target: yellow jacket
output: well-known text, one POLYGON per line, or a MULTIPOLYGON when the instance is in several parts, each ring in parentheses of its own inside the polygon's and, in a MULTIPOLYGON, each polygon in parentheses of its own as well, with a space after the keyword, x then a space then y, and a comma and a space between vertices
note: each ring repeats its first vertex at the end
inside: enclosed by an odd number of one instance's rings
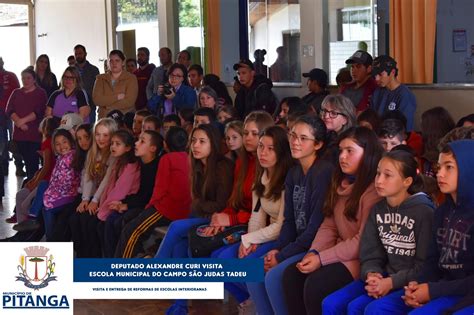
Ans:
POLYGON ((106 117, 107 113, 113 110, 119 110, 123 113, 126 113, 135 109, 135 103, 138 93, 138 84, 136 76, 127 72, 124 70, 113 86, 112 83, 112 77, 110 72, 103 74, 97 75, 93 91, 93 102, 99 107, 98 118, 106 117), (122 93, 126 95, 122 100, 118 100, 118 95, 122 93))

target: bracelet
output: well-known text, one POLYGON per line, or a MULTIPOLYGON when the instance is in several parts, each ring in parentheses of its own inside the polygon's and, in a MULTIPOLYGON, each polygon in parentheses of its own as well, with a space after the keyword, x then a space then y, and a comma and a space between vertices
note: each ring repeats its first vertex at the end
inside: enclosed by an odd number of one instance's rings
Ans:
POLYGON ((307 253, 307 254, 312 253, 316 254, 314 255, 319 255, 319 252, 315 249, 310 249, 307 253))

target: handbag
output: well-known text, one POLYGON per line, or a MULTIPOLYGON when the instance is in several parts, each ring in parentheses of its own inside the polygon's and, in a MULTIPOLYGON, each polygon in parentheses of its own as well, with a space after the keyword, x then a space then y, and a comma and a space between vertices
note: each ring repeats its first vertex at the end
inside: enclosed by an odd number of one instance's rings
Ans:
MULTIPOLYGON (((223 246, 233 244, 240 241, 242 235, 247 233, 248 225, 239 225, 227 227, 222 231, 213 236, 204 236, 204 229, 210 225, 199 225, 194 227, 189 230, 188 234, 189 246, 192 257, 209 257, 213 251, 217 250, 223 246)), ((253 211, 258 212, 261 206, 260 200, 259 198, 253 211)))

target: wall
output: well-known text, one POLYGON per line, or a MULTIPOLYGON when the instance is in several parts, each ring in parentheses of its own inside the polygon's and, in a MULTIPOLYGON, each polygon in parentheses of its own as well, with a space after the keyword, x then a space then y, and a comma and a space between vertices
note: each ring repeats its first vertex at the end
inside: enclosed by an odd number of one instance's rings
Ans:
POLYGON ((232 82, 233 78, 236 74, 232 67, 239 59, 239 31, 238 27, 239 23, 238 16, 239 12, 238 5, 238 0, 228 0, 220 2, 221 24, 220 34, 221 60, 221 71, 220 76, 222 81, 227 82, 232 82))
MULTIPOLYGON (((437 82, 442 83, 474 82, 474 73, 466 76, 466 66, 465 68, 466 57, 471 56, 471 45, 474 45, 474 23, 472 18, 474 10, 474 1, 470 0, 444 0, 437 2, 438 6, 437 11, 437 37, 436 50, 438 63, 437 64, 437 82), (467 33, 467 52, 453 52, 452 33, 453 29, 465 29, 467 33)), ((471 62, 474 64, 474 57, 471 62)))
POLYGON ((51 62, 51 67, 53 71, 59 79, 67 65, 67 57, 73 54, 73 47, 77 44, 82 44, 86 47, 88 54, 87 59, 102 71, 102 61, 107 55, 105 9, 105 5, 104 0, 89 0, 75 1, 53 0, 36 0, 35 5, 36 27, 36 47, 37 57, 41 54, 48 54, 51 62), (38 34, 45 34, 48 36, 37 37, 38 34))

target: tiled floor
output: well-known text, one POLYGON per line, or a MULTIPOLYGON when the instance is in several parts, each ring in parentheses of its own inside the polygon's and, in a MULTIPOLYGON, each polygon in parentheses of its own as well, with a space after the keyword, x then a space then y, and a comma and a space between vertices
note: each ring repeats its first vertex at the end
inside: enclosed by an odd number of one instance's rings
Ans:
MULTIPOLYGON (((138 315, 165 314, 166 309, 171 305, 172 301, 162 300, 74 300, 74 314, 81 315, 138 315)), ((5 195, 2 200, 0 208, 0 239, 12 236, 15 232, 12 228, 13 224, 7 224, 4 220, 12 215, 15 204, 15 195, 22 182, 22 178, 15 176, 15 169, 13 163, 10 163, 10 175, 5 177, 5 195)), ((193 300, 189 309, 189 314, 196 315, 218 315, 222 314, 229 315, 238 314, 237 305, 234 299, 230 298, 226 304, 222 301, 210 300, 193 300)))

